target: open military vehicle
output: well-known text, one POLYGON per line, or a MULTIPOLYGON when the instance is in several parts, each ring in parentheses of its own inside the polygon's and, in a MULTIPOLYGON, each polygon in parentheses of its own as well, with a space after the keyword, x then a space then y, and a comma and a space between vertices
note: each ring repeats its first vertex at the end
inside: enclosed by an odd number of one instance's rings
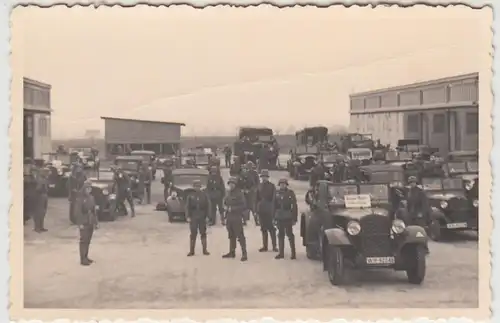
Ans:
POLYGON ((49 168, 50 170, 48 178, 48 192, 49 196, 53 196, 64 197, 68 196, 69 192, 68 180, 71 175, 71 163, 75 161, 71 159, 71 155, 66 154, 52 153, 46 153, 41 155, 44 160, 45 166, 49 168))
POLYGON ((276 140, 272 129, 264 127, 240 127, 238 135, 238 139, 233 146, 233 154, 239 157, 241 162, 244 163, 251 161, 257 165, 259 159, 262 155, 262 150, 264 149, 268 158, 269 165, 271 169, 275 169, 277 167, 279 152, 279 146, 276 140))
POLYGON ((478 199, 470 201, 467 197, 462 178, 424 178, 422 181, 422 187, 428 197, 430 206, 430 223, 428 229, 428 234, 431 239, 438 241, 442 239, 444 233, 449 231, 466 230, 478 231, 478 199))
POLYGON ((146 150, 134 150, 130 152, 130 156, 139 156, 143 157, 143 159, 142 164, 146 164, 151 171, 153 179, 157 178, 156 177, 157 163, 156 157, 156 153, 154 151, 146 150))
POLYGON ((424 280, 426 265, 426 252, 427 236, 425 230, 418 226, 406 226, 403 220, 395 219, 394 215, 397 209, 402 207, 402 203, 394 203, 392 199, 391 188, 389 184, 336 184, 326 181, 318 181, 316 189, 315 200, 310 211, 301 215, 301 236, 309 259, 321 259, 323 263, 323 269, 328 272, 329 281, 334 285, 340 285, 345 283, 345 274, 347 269, 363 269, 386 268, 406 271, 410 283, 419 284, 424 280))
POLYGON ((141 167, 143 160, 143 156, 116 156, 114 163, 118 167, 119 167, 129 176, 131 188, 132 197, 138 199, 142 198, 142 192, 139 192, 139 175, 141 167))
POLYGON ((340 146, 340 150, 345 153, 352 148, 367 148, 373 151, 375 147, 375 142, 374 142, 371 134, 350 133, 340 137, 341 142, 340 146))
POLYGON ((92 192, 96 205, 96 212, 99 221, 116 221, 117 216, 126 214, 118 208, 116 201, 116 193, 112 191, 114 182, 114 172, 108 169, 99 169, 96 177, 90 178, 92 185, 92 192))

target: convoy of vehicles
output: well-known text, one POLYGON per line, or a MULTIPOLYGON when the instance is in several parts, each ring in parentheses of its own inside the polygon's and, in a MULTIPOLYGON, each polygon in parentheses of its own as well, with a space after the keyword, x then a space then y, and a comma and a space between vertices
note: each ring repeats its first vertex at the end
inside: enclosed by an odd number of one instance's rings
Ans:
POLYGON ((256 164, 261 156, 267 156, 269 165, 272 170, 278 167, 279 146, 276 140, 272 129, 265 127, 240 127, 237 140, 233 146, 233 154, 238 157, 242 163, 245 163, 251 161, 256 164), (265 150, 265 155, 262 151, 265 150))

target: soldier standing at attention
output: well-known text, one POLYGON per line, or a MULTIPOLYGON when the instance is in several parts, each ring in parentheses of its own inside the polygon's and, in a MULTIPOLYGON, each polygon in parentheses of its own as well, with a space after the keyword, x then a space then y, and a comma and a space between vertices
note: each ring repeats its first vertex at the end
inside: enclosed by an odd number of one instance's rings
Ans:
POLYGON ((34 198, 33 203, 33 212, 34 232, 40 233, 48 231, 44 226, 44 220, 46 215, 48 204, 48 175, 50 170, 46 168, 40 168, 35 174, 35 183, 36 185, 34 198))
POLYGON ((146 195, 145 197, 148 205, 149 204, 151 203, 151 192, 152 172, 151 167, 146 164, 142 164, 140 175, 140 182, 143 186, 142 194, 141 199, 141 205, 144 200, 144 195, 146 195))
POLYGON ((247 208, 245 198, 241 190, 236 187, 237 180, 234 176, 228 179, 229 191, 224 200, 226 208, 226 227, 228 232, 229 242, 229 252, 221 257, 224 258, 235 258, 236 242, 238 240, 240 244, 242 252, 241 261, 247 261, 246 239, 244 234, 243 221, 244 212, 247 208))
POLYGON ((278 235, 279 253, 274 259, 284 259, 284 241, 285 235, 288 237, 291 251, 291 259, 296 259, 295 240, 293 232, 293 225, 296 224, 298 216, 298 207, 295 193, 290 189, 288 187, 288 180, 283 178, 279 180, 279 189, 276 194, 275 201, 275 218, 277 222, 278 230, 278 235))
POLYGON ((211 212, 211 206, 210 199, 206 193, 201 190, 202 185, 200 180, 196 180, 192 182, 195 193, 188 195, 186 203, 186 217, 190 224, 190 250, 187 256, 189 257, 195 255, 195 245, 198 232, 199 232, 203 250, 203 255, 208 255, 210 254, 207 249, 207 237, 206 233, 207 229, 207 220, 210 216, 211 212))
POLYGON ((223 200, 225 193, 225 186, 222 177, 218 171, 217 166, 212 166, 208 177, 207 186, 207 192, 210 198, 211 204, 210 225, 215 225, 217 216, 216 216, 218 208, 221 218, 221 222, 224 223, 224 215, 223 200))
POLYGON ((274 184, 269 181, 269 172, 267 169, 263 169, 260 175, 262 182, 260 183, 256 192, 256 209, 261 227, 263 247, 258 251, 263 252, 268 251, 268 233, 271 239, 272 247, 273 252, 279 251, 276 247, 276 233, 274 225, 274 201, 276 193, 276 188, 274 184))
POLYGON ((229 145, 225 145, 224 150, 225 162, 225 166, 228 168, 232 167, 231 166, 232 151, 229 145))
POLYGON ((250 174, 248 164, 244 164, 242 167, 241 173, 237 184, 243 193, 245 199, 245 203, 247 208, 244 213, 243 223, 245 226, 248 220, 249 222, 250 211, 253 205, 252 196, 252 190, 256 185, 254 177, 250 174))
POLYGON ((69 192, 69 196, 68 198, 70 203, 69 206, 69 217, 71 224, 76 224, 75 217, 75 211, 74 211, 76 199, 78 195, 78 193, 82 188, 84 183, 87 179, 85 174, 84 174, 82 166, 76 161, 73 165, 71 175, 68 180, 69 192))
POLYGON ((78 195, 76 205, 76 218, 79 229, 80 236, 79 245, 80 264, 84 266, 88 266, 94 262, 88 257, 89 249, 94 229, 97 229, 98 223, 95 209, 96 205, 93 197, 91 194, 92 189, 90 181, 86 181, 83 186, 78 195))
POLYGON ((135 212, 134 205, 131 193, 131 184, 130 179, 126 173, 120 167, 116 167, 115 177, 112 189, 113 192, 117 192, 117 207, 123 210, 125 215, 128 215, 128 213, 124 203, 126 199, 131 209, 131 217, 135 217, 135 212))
POLYGON ((256 169, 256 165, 253 162, 249 161, 248 164, 249 175, 252 179, 253 185, 249 191, 248 196, 248 200, 247 202, 250 207, 249 208, 252 212, 256 226, 260 225, 259 219, 256 213, 255 205, 256 192, 258 188, 260 181, 259 174, 256 169))

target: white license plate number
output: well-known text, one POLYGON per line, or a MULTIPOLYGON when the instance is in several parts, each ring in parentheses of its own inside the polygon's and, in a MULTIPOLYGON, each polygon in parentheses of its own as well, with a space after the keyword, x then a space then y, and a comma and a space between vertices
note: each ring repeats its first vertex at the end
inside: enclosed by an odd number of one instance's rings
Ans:
POLYGON ((366 259, 366 263, 370 265, 379 265, 394 264, 395 262, 395 258, 393 257, 367 257, 366 259))
POLYGON ((465 222, 461 223, 450 223, 445 226, 449 229, 466 228, 467 228, 467 223, 465 222))
POLYGON ((55 184, 49 184, 49 188, 55 188, 55 184))

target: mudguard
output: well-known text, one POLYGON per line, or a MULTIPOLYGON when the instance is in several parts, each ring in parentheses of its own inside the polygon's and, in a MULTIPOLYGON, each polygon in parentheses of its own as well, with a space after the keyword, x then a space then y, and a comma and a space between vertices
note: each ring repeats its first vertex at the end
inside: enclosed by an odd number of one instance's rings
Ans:
POLYGON ((342 229, 338 228, 332 228, 324 231, 324 234, 326 237, 329 245, 342 246, 346 246, 351 245, 351 242, 349 241, 347 233, 342 229))
POLYGON ((405 232, 406 232, 405 237, 402 243, 403 245, 408 244, 423 244, 427 243, 428 239, 427 233, 426 233, 425 229, 419 226, 415 226, 411 225, 413 226, 407 226, 405 232))
POLYGON ((174 199, 172 197, 168 197, 166 203, 166 208, 169 212, 178 213, 183 212, 185 211, 184 207, 184 203, 179 199, 178 198, 174 199))

